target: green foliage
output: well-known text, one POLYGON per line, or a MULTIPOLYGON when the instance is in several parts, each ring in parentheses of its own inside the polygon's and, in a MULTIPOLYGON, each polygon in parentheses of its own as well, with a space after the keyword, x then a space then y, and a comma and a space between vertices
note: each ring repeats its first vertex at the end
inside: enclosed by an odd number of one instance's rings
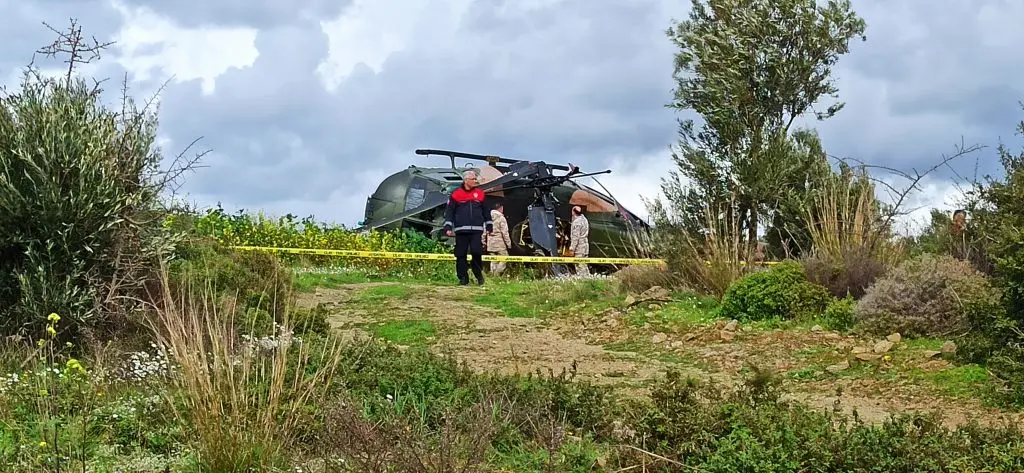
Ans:
POLYGON ((857 302, 851 295, 841 299, 834 299, 830 301, 821 318, 826 329, 839 331, 846 331, 853 328, 855 320, 854 312, 857 302))
MULTIPOLYGON (((936 209, 931 209, 929 225, 917 236, 908 238, 907 245, 912 256, 928 253, 939 254, 947 254, 959 259, 968 261, 977 269, 986 274, 992 274, 994 270, 993 263, 985 252, 985 239, 982 234, 977 220, 966 218, 968 212, 964 211, 962 219, 956 218, 958 216, 936 209)), ((969 196, 967 204, 968 208, 973 205, 969 196)))
POLYGON ((681 463, 679 471, 733 472, 846 471, 871 472, 906 471, 1012 471, 1021 468, 1024 449, 1016 429, 988 429, 973 425, 955 431, 944 428, 936 417, 920 415, 896 417, 879 426, 868 425, 858 420, 843 419, 830 412, 807 409, 782 400, 770 376, 758 375, 732 392, 713 388, 670 372, 665 382, 654 387, 650 405, 638 419, 635 438, 644 439, 648 451, 681 463))
MULTIPOLYGON (((357 233, 342 226, 318 222, 311 217, 298 220, 291 214, 275 219, 266 218, 262 213, 252 214, 240 211, 235 214, 227 214, 221 207, 206 210, 202 215, 183 213, 172 216, 167 225, 174 227, 190 228, 193 235, 212 238, 226 246, 244 246, 274 248, 301 248, 312 249, 436 253, 451 253, 451 247, 411 230, 388 232, 373 231, 367 234, 357 233)), ((434 279, 450 279, 455 265, 448 261, 434 261, 364 258, 340 258, 327 255, 295 255, 286 253, 279 256, 284 260, 293 263, 321 266, 328 263, 340 269, 361 273, 369 277, 424 277, 434 279)))
POLYGON ((272 253, 234 250, 210 239, 187 240, 178 246, 170 267, 174 292, 189 291, 189 297, 199 298, 208 292, 216 293, 221 300, 232 300, 242 309, 240 326, 261 336, 271 335, 275 332, 274 323, 280 323, 280 316, 291 302, 292 274, 272 253), (186 273, 200 280, 202 285, 187 284, 179 278, 186 273))
MULTIPOLYGON (((791 201, 807 190, 807 179, 829 170, 817 135, 809 129, 790 134, 793 121, 807 113, 824 96, 835 96, 837 92, 830 71, 841 55, 848 53, 850 39, 863 35, 865 24, 852 10, 849 1, 833 2, 820 6, 813 0, 789 0, 781 2, 764 0, 693 0, 688 20, 677 23, 666 32, 678 49, 674 59, 677 84, 671 108, 696 111, 704 120, 703 128, 696 133, 691 119, 680 123, 680 152, 672 155, 678 168, 663 185, 663 192, 676 208, 676 213, 691 230, 700 228, 704 208, 721 215, 734 231, 746 230, 746 251, 752 251, 760 221, 781 208, 782 201, 791 201), (693 183, 687 190, 680 187, 681 177, 693 183)), ((831 117, 843 107, 839 102, 818 115, 819 120, 831 117)))
MULTIPOLYGON (((973 220, 977 221, 982 231, 991 242, 989 250, 994 261, 997 275, 1004 288, 1011 315, 1018 323, 1024 323, 1024 151, 1016 155, 1010 153, 1005 146, 1000 145, 999 152, 1005 176, 1002 180, 989 179, 988 185, 976 190, 979 201, 973 213, 973 220)), ((1018 134, 1024 134, 1024 121, 1018 125, 1018 134)))
POLYGON ((310 309, 297 308, 292 311, 291 318, 294 325, 294 330, 297 335, 310 334, 314 334, 324 336, 330 333, 331 327, 327 320, 327 310, 323 304, 318 304, 314 308, 310 309))
POLYGON ((540 317, 570 310, 589 304, 609 303, 609 296, 613 295, 615 290, 609 281, 591 279, 572 281, 553 281, 549 280, 513 282, 483 287, 484 293, 474 297, 474 302, 480 305, 497 309, 509 317, 540 317))
POLYGON ((870 333, 883 335, 896 332, 909 337, 939 337, 964 332, 969 329, 969 314, 971 310, 991 311, 998 309, 999 293, 984 276, 967 263, 947 255, 924 254, 906 261, 875 282, 860 301, 855 312, 857 324, 862 329, 870 333))
MULTIPOLYGON (((299 386, 320 391, 303 406, 249 407, 248 417, 231 417, 232 423, 207 417, 177 417, 169 412, 167 393, 140 397, 146 388, 142 383, 127 385, 124 395, 116 395, 86 368, 62 360, 54 366, 63 375, 27 376, 16 385, 0 384, 0 421, 18 428, 0 431, 0 461, 39 472, 41 463, 68 456, 61 470, 104 471, 102 465, 130 466, 135 471, 198 471, 210 467, 211 457, 174 447, 195 439, 195 426, 207 429, 226 425, 272 430, 277 441, 303 446, 299 449, 273 449, 283 456, 273 463, 283 469, 306 468, 308 458, 339 458, 362 471, 382 471, 366 465, 374 461, 398 471, 422 471, 416 462, 514 468, 518 471, 620 471, 645 462, 656 472, 654 458, 666 459, 682 471, 796 471, 814 465, 815 471, 1015 471, 1023 467, 1024 449, 1018 430, 970 426, 956 430, 945 429, 937 418, 919 415, 894 418, 881 425, 870 425, 785 401, 778 378, 754 367, 746 381, 730 390, 682 378, 674 371, 652 385, 650 398, 622 398, 610 389, 576 380, 574 368, 558 374, 479 375, 452 359, 415 348, 404 350, 373 340, 351 342, 339 347, 328 337, 311 333, 302 339, 307 355, 297 356, 293 347, 286 370, 269 378, 244 378, 238 405, 247 405, 280 377, 291 379, 296 369, 309 374, 337 365, 330 383, 299 386), (32 428, 65 425, 58 440, 60 457, 51 441, 41 448, 32 428), (64 423, 47 423, 41 412, 56 412, 66 416, 64 423), (38 387, 49 382, 47 403, 39 403, 38 387), (270 410, 290 418, 287 432, 270 410), (37 411, 36 406, 63 406, 56 410, 37 411), (88 437, 78 437, 84 419, 88 437), (69 375, 86 371, 88 378, 69 375)), ((267 452, 238 450, 248 444, 224 442, 201 447, 218 448, 219 458, 247 461, 267 452)), ((281 390, 281 403, 290 403, 296 392, 281 390)), ((978 379, 978 369, 955 375, 978 379)), ((224 471, 239 470, 241 464, 226 464, 224 471)), ((152 388, 168 389, 157 378, 152 388)), ((195 409, 184 403, 174 409, 195 409)))
POLYGON ((39 316, 53 312, 64 314, 65 340, 76 338, 83 329, 112 329, 125 322, 129 302, 143 296, 143 287, 160 257, 174 241, 161 226, 158 195, 166 182, 165 173, 159 170, 161 155, 155 146, 156 120, 147 110, 139 110, 127 96, 115 111, 104 106, 102 91, 71 75, 78 63, 101 48, 90 48, 74 25, 69 33, 63 33, 52 49, 72 48, 78 56, 71 60, 67 76, 50 78, 28 71, 19 90, 0 99, 0 313, 0 333, 10 334, 38 329, 43 323, 39 316))
POLYGON ((166 459, 167 455, 186 453, 175 448, 184 438, 184 428, 168 421, 172 407, 158 396, 149 395, 143 377, 159 377, 162 373, 151 368, 162 366, 158 363, 135 366, 133 371, 106 373, 71 355, 71 346, 58 344, 56 337, 63 319, 56 313, 48 315, 46 330, 35 344, 17 346, 19 370, 0 377, 0 460, 6 471, 112 471, 106 468, 156 461, 161 466, 146 469, 137 464, 133 471, 149 471, 155 473, 166 466, 184 462, 166 459))
MULTIPOLYGON (((986 366, 1007 383, 1009 398, 1018 403, 1024 403, 1024 152, 1012 153, 1001 143, 998 151, 1004 174, 1002 179, 988 178, 986 184, 978 184, 971 195, 966 209, 971 217, 967 225, 971 248, 978 248, 971 261, 982 261, 981 268, 991 264, 996 281, 1003 294, 1004 311, 974 312, 976 330, 969 340, 965 340, 970 350, 964 355, 971 359, 987 358, 986 366)), ((1024 120, 1017 125, 1017 135, 1024 135, 1024 120)))
POLYGON ((766 270, 752 273, 733 283, 726 292, 718 311, 721 316, 735 318, 739 320, 798 319, 818 316, 825 310, 831 298, 825 288, 808 281, 801 265, 795 261, 787 260, 766 270))

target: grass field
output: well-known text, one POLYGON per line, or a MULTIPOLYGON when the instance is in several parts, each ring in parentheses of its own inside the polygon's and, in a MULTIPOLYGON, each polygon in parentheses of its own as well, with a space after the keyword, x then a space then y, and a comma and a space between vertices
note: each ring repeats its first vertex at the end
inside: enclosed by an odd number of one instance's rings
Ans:
POLYGON ((995 387, 985 370, 975 365, 956 366, 941 352, 945 340, 923 339, 905 340, 893 334, 889 340, 874 340, 822 329, 815 321, 769 321, 741 324, 717 317, 715 299, 684 293, 663 294, 657 302, 637 302, 637 295, 619 293, 610 279, 563 281, 509 281, 493 278, 483 287, 459 287, 441 283, 359 280, 359 276, 302 275, 300 305, 325 310, 331 326, 352 336, 364 335, 384 339, 402 347, 423 346, 440 353, 452 353, 480 372, 520 373, 551 370, 555 372, 576 364, 580 378, 641 394, 649 384, 672 368, 701 379, 725 383, 737 381, 756 367, 780 375, 787 395, 814 408, 831 409, 837 406, 868 421, 880 422, 895 413, 939 411, 950 426, 973 420, 989 423, 1024 419, 1018 411, 997 407, 989 398, 995 387))

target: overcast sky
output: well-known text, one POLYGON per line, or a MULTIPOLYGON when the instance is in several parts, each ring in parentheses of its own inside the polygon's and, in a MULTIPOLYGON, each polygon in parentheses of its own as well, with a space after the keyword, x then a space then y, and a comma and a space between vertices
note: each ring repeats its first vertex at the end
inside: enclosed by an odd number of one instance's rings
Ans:
MULTIPOLYGON (((361 219, 366 198, 382 178, 409 165, 445 165, 447 159, 416 156, 412 150, 425 146, 581 165, 585 171, 612 169, 601 181, 632 210, 645 215, 640 196, 654 197, 671 165, 668 148, 676 139, 676 119, 686 116, 663 107, 671 98, 672 46, 663 30, 688 13, 689 0, 333 0, 0 0, 0 80, 12 87, 34 51, 54 38, 41 22, 63 27, 71 16, 100 41, 117 41, 89 75, 111 78, 109 97, 116 99, 116 84, 127 71, 135 95, 145 98, 171 78, 161 95, 161 134, 166 155, 176 154, 196 138, 211 152, 185 186, 186 198, 203 206, 221 203, 228 209, 262 209, 273 214, 294 213, 351 225, 361 219)), ((855 0, 854 7, 867 23, 867 42, 856 41, 836 69, 840 96, 848 106, 831 121, 815 123, 830 154, 906 169, 928 167, 962 140, 990 147, 956 163, 961 173, 998 172, 994 147, 1001 139, 1017 150, 1022 144, 1013 127, 1024 115, 1017 102, 1024 98, 1023 29, 1024 3, 1018 0, 855 0)), ((912 205, 953 205, 949 171, 930 181, 912 205)))

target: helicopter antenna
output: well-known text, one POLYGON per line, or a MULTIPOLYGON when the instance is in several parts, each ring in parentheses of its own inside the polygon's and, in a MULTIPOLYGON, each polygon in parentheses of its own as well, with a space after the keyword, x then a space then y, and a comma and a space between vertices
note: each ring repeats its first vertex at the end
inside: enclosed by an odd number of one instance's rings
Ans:
POLYGON ((608 189, 601 183, 597 180, 596 176, 590 176, 592 180, 600 186, 608 195, 613 201, 620 213, 621 213, 624 220, 628 221, 627 212, 625 212, 625 209, 608 189))

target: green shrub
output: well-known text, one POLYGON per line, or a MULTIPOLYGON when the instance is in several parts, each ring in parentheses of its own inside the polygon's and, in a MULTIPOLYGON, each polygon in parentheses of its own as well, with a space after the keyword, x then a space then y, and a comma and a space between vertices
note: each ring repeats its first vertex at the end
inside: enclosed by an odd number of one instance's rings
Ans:
POLYGON ((767 270, 749 274, 731 284, 724 295, 719 311, 720 316, 735 318, 740 320, 793 319, 818 316, 824 311, 831 297, 825 288, 807 280, 803 267, 798 263, 790 260, 782 262, 767 270))
MULTIPOLYGON (((103 93, 81 77, 67 76, 45 77, 28 72, 19 90, 0 98, 0 288, 0 332, 7 334, 33 332, 46 322, 39 318, 56 311, 64 316, 63 340, 75 340, 83 330, 114 330, 123 326, 133 309, 126 306, 144 297, 145 282, 153 277, 161 254, 172 246, 173 238, 162 226, 159 198, 165 176, 159 165, 162 159, 155 145, 156 120, 145 111, 138 111, 129 98, 114 109, 105 108, 103 93)), ((53 47, 72 48, 71 43, 82 39, 77 32, 67 34, 53 47)))
POLYGON ((329 335, 331 327, 326 318, 327 311, 323 304, 319 304, 311 309, 298 308, 293 310, 291 314, 291 321, 294 325, 295 334, 308 334, 329 335))
POLYGON ((853 328, 855 318, 854 313, 857 302, 851 295, 841 299, 834 299, 829 302, 821 319, 826 328, 839 331, 845 331, 853 328))
POLYGON ((992 287, 987 278, 967 263, 946 255, 923 254, 904 262, 872 285, 857 305, 855 312, 856 322, 861 329, 873 334, 884 334, 896 332, 909 337, 931 336, 936 337, 965 332, 970 328, 969 310, 996 310, 1000 294, 992 287))
MULTIPOLYGON (((777 383, 764 380, 762 374, 731 392, 683 378, 671 371, 666 380, 652 387, 652 399, 636 418, 634 439, 646 451, 686 465, 672 471, 735 472, 780 472, 803 471, 838 472, 943 471, 1020 471, 1024 450, 1018 428, 996 429, 970 425, 954 430, 943 427, 940 419, 930 415, 909 415, 894 417, 879 425, 869 425, 859 420, 840 417, 832 412, 812 409, 784 400, 774 388, 777 383)), ((620 459, 618 464, 638 464, 641 458, 620 459)))
MULTIPOLYGON (((1004 171, 1001 179, 988 178, 988 182, 983 185, 979 184, 964 207, 968 212, 967 231, 960 238, 970 244, 970 259, 983 270, 994 270, 995 280, 1003 294, 1003 311, 987 313, 978 310, 975 326, 981 328, 964 341, 966 349, 962 355, 972 359, 987 358, 985 366, 998 377, 1006 382, 1011 401, 1024 404, 1024 198, 1024 152, 1013 153, 1001 144, 997 150, 1004 171)), ((1024 122, 1018 122, 1017 129, 1018 135, 1024 135, 1024 122)))
POLYGON ((177 249, 170 268, 173 276, 189 274, 203 282, 207 287, 189 285, 187 289, 177 281, 179 290, 190 290, 194 298, 213 290, 222 300, 232 300, 242 308, 240 322, 246 331, 261 336, 274 334, 273 323, 280 323, 280 316, 291 302, 292 292, 292 274, 275 255, 266 252, 233 250, 211 239, 206 238, 183 242, 177 249))

